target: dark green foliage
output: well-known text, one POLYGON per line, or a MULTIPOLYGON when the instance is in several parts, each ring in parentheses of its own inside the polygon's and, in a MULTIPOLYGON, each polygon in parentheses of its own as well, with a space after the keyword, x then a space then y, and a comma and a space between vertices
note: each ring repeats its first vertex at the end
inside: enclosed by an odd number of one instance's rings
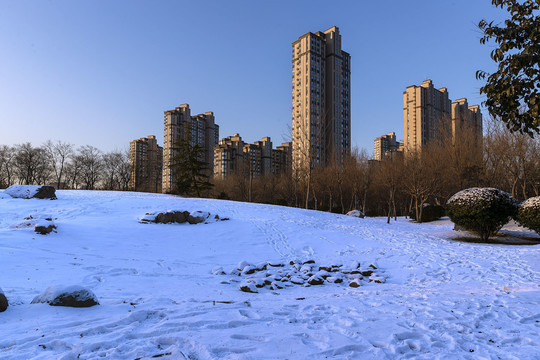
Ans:
POLYGON ((453 195, 447 202, 447 213, 450 218, 456 225, 479 235, 482 241, 486 241, 512 218, 516 215, 518 207, 517 202, 510 194, 495 188, 469 188, 461 191, 453 195))
POLYGON ((511 131, 517 131, 531 135, 540 134, 540 0, 525 1, 511 0, 492 0, 492 4, 508 11, 511 15, 510 19, 506 20, 503 26, 498 26, 485 20, 480 21, 478 25, 484 36, 479 40, 483 44, 494 38, 496 44, 494 49, 491 53, 491 57, 498 65, 498 70, 492 74, 488 74, 483 71, 477 71, 476 77, 480 79, 487 79, 486 84, 479 91, 487 96, 485 104, 491 115, 504 121, 511 131))
POLYGON ((173 192, 180 195, 194 195, 200 197, 201 191, 208 190, 214 185, 209 182, 208 167, 204 159, 205 150, 198 144, 193 145, 189 139, 181 139, 175 143, 173 150, 177 151, 177 155, 173 159, 173 163, 172 167, 176 179, 175 188, 173 192))
MULTIPOLYGON (((420 222, 429 222, 437 220, 444 216, 445 216, 446 213, 445 208, 439 205, 432 205, 428 204, 423 207, 422 211, 421 220, 420 222)), ((412 212, 408 214, 411 219, 416 220, 416 211, 412 211, 412 212)))
POLYGON ((540 234, 540 196, 538 197, 530 198, 521 204, 519 208, 517 216, 517 220, 521 225, 530 229, 540 234))

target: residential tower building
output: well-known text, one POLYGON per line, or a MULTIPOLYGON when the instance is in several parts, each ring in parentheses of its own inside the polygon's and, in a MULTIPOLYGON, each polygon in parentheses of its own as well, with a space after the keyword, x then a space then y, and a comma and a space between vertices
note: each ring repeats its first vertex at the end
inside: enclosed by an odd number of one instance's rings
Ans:
POLYGON ((328 165, 335 163, 342 163, 344 156, 350 153, 351 146, 350 79, 350 55, 342 50, 339 29, 335 26, 323 32, 307 33, 303 35, 296 41, 292 43, 292 143, 293 169, 299 170, 328 165))
POLYGON ((162 192, 162 179, 163 157, 163 148, 157 144, 155 136, 151 135, 147 137, 134 140, 130 144, 130 189, 143 192, 154 192, 158 193, 162 192))

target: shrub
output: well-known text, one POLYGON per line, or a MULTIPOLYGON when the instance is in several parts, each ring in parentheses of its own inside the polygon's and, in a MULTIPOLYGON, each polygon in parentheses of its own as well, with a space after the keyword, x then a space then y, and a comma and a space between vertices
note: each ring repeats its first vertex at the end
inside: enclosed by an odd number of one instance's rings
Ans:
MULTIPOLYGON (((437 220, 444 216, 446 212, 444 207, 438 205, 424 204, 422 211, 421 218, 421 222, 429 222, 437 220)), ((409 218, 410 218, 416 221, 416 211, 409 212, 409 218)))
POLYGON ((449 217, 456 225, 479 235, 483 241, 487 241, 491 235, 499 230, 517 213, 518 203, 510 194, 495 188, 470 188, 461 191, 453 195, 447 202, 447 212, 449 217))
POLYGON ((519 207, 517 216, 517 220, 521 225, 530 229, 540 234, 540 196, 530 198, 522 203, 519 207))

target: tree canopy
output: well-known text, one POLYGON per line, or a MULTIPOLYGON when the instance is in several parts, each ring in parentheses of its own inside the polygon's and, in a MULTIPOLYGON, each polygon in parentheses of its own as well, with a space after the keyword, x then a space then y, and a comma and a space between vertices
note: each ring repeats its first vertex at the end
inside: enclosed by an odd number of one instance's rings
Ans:
POLYGON ((491 57, 498 65, 497 71, 491 74, 480 70, 475 74, 478 79, 487 79, 485 84, 479 91, 487 96, 485 104, 491 115, 505 122, 507 127, 514 132, 526 133, 532 136, 540 133, 540 16, 540 0, 529 0, 525 1, 511 0, 492 0, 492 4, 509 12, 510 18, 504 21, 504 26, 481 20, 478 25, 484 36, 480 40, 481 44, 485 44, 491 40, 495 40, 496 46, 491 53, 491 57))

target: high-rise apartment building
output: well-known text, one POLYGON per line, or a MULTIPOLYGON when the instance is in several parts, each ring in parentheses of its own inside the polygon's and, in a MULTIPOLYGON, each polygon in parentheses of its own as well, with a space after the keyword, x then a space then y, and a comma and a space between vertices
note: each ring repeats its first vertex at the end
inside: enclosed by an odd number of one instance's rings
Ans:
POLYGON ((135 191, 150 192, 155 192, 160 193, 162 189, 163 148, 157 144, 155 136, 151 135, 147 137, 134 140, 130 143, 130 188, 135 191))
POLYGON ((452 118, 451 116, 452 123, 451 127, 453 139, 454 138, 470 135, 481 144, 483 133, 482 115, 478 105, 469 106, 466 98, 455 100, 451 105, 452 118))
POLYGON ((446 88, 435 89, 431 80, 426 80, 419 86, 414 85, 407 87, 403 95, 404 131, 404 147, 406 152, 420 151, 428 142, 439 137, 445 131, 450 131, 451 111, 451 102, 446 88))
POLYGON ((214 147, 218 142, 219 138, 219 126, 215 124, 215 120, 213 112, 209 112, 192 116, 191 111, 188 104, 183 104, 173 110, 164 111, 164 159, 163 182, 163 192, 169 192, 174 190, 176 179, 174 172, 174 159, 178 152, 175 148, 175 143, 181 139, 189 141, 192 146, 198 145, 205 150, 202 154, 200 160, 207 163, 208 171, 208 175, 211 175, 213 169, 214 147))
POLYGON ((257 141, 253 144, 245 143, 238 134, 221 139, 214 149, 214 177, 224 179, 231 175, 253 176, 255 177, 263 175, 273 174, 278 175, 282 173, 290 172, 291 158, 291 143, 285 143, 273 150, 270 137, 264 137, 261 141, 257 141))
POLYGON ((400 151, 402 144, 396 140, 396 136, 395 132, 391 132, 386 135, 382 135, 374 140, 374 159, 379 161, 389 156, 393 153, 400 151))
POLYGON ((293 168, 299 170, 319 166, 326 166, 333 163, 342 163, 345 155, 350 153, 351 144, 350 83, 350 55, 341 49, 341 37, 338 27, 333 27, 323 32, 307 33, 303 35, 296 41, 292 43, 292 106, 293 168))

